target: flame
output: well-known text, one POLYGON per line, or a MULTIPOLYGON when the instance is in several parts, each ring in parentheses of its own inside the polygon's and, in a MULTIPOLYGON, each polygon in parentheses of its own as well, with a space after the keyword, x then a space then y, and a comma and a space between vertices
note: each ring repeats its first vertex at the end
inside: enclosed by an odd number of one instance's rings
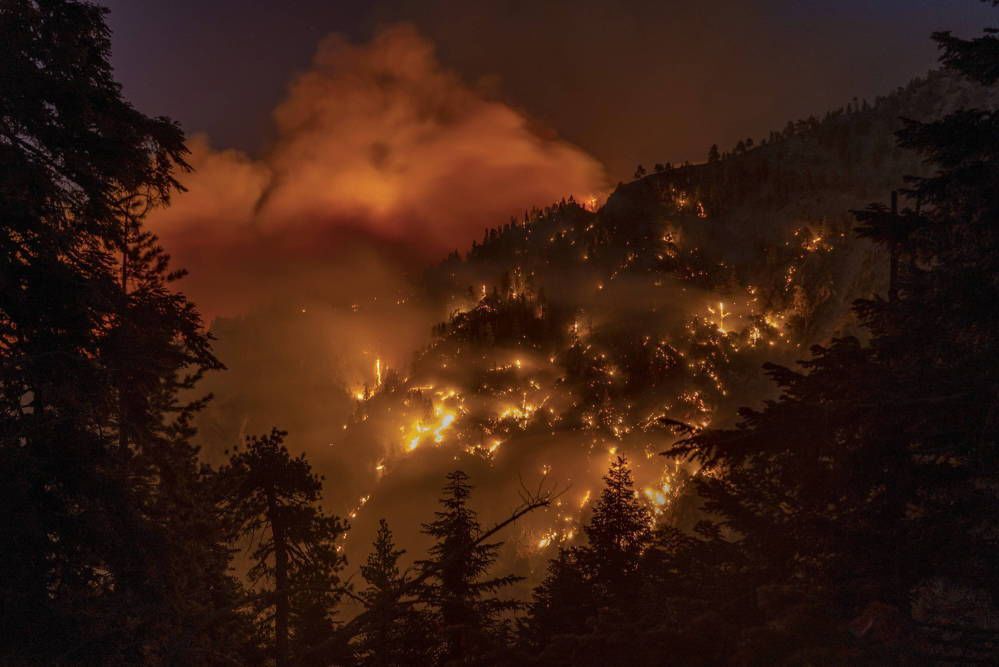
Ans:
MULTIPOLYGON (((564 324, 565 348, 532 347, 524 343, 492 352, 477 347, 472 353, 462 345, 453 345, 446 335, 427 349, 412 379, 405 377, 385 388, 386 370, 380 357, 374 358, 374 391, 359 391, 358 422, 377 413, 392 424, 392 432, 384 444, 389 463, 379 460, 375 467, 375 482, 392 466, 393 456, 405 456, 425 446, 449 447, 456 461, 466 454, 496 466, 498 448, 524 434, 549 429, 554 438, 563 419, 570 431, 585 432, 590 442, 583 452, 589 464, 579 496, 552 506, 548 525, 526 528, 521 546, 532 552, 558 547, 578 535, 592 495, 589 489, 606 469, 607 457, 625 453, 635 464, 636 495, 648 508, 652 522, 662 522, 693 474, 678 461, 659 466, 659 445, 647 436, 661 417, 675 418, 701 430, 708 427, 726 389, 723 384, 730 356, 745 348, 788 341, 782 329, 785 313, 764 308, 759 288, 749 285, 743 293, 697 302, 683 322, 684 329, 665 335, 644 335, 641 341, 648 359, 665 369, 676 367, 690 377, 690 384, 670 388, 657 406, 643 405, 622 390, 635 380, 633 364, 602 338, 600 323, 593 324, 593 313, 581 308, 564 324), (576 387, 565 381, 565 364, 579 358, 586 371, 584 391, 592 390, 597 399, 576 393, 576 387), (474 370, 475 385, 464 385, 465 369, 474 370), (469 409, 465 409, 463 390, 469 391, 469 409), (450 387, 438 384, 446 377, 450 387)), ((532 470, 543 478, 554 478, 552 466, 538 462, 532 470)), ((474 284, 464 295, 487 294, 487 286, 474 284)), ((638 253, 628 251, 620 271, 636 260, 638 253)))
POLYGON ((433 410, 433 417, 428 421, 421 419, 416 421, 411 427, 409 432, 404 438, 406 451, 412 451, 418 448, 426 437, 438 446, 443 443, 447 432, 454 423, 457 417, 457 413, 437 403, 433 410))
POLYGON ((725 318, 730 317, 730 313, 726 312, 724 303, 720 300, 717 305, 717 310, 708 305, 708 312, 717 317, 717 330, 721 333, 727 333, 725 326, 725 318))

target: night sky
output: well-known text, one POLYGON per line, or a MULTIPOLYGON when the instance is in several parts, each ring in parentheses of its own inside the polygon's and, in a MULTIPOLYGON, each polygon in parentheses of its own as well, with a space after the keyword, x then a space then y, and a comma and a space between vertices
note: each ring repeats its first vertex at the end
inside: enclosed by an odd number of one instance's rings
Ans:
POLYGON ((874 97, 931 68, 937 55, 928 34, 941 28, 972 35, 991 20, 989 7, 972 0, 898 0, 821 2, 813 0, 600 1, 542 2, 499 0, 468 2, 273 0, 103 0, 112 11, 114 62, 127 97, 145 112, 172 116, 191 133, 207 132, 215 146, 239 148, 257 154, 267 148, 273 134, 270 115, 295 73, 306 69, 321 37, 338 32, 353 41, 366 42, 377 26, 408 21, 434 43, 442 64, 457 71, 466 82, 522 111, 543 129, 574 143, 606 165, 612 180, 627 178, 637 162, 701 160, 713 141, 727 148, 746 135, 758 138, 792 118, 821 113, 857 97, 874 97))

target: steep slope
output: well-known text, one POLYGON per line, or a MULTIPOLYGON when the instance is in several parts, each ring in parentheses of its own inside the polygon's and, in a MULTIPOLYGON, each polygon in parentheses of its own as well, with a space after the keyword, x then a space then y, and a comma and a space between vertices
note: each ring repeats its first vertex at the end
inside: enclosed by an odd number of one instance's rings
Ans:
MULTIPOLYGON (((418 524, 427 517, 443 473, 458 466, 471 473, 486 522, 514 502, 521 478, 530 485, 542 480, 570 489, 547 515, 531 517, 508 546, 507 559, 529 572, 540 555, 574 539, 611 452, 630 456, 644 496, 662 518, 688 525, 694 515, 683 482, 697 472, 657 456, 675 437, 670 425, 677 421, 695 428, 732 422, 737 406, 757 403, 772 390, 759 371, 763 361, 791 362, 810 344, 856 330, 849 306, 856 298, 884 291, 888 261, 870 243, 854 238, 852 210, 881 199, 923 168, 916 158, 894 146, 894 133, 907 118, 928 119, 961 105, 994 105, 982 90, 933 72, 886 97, 793 124, 756 145, 747 142, 701 165, 660 166, 654 173, 618 186, 603 205, 565 201, 485 232, 483 241, 431 268, 400 302, 417 302, 449 313, 409 365, 389 369, 375 348, 365 360, 366 381, 344 379, 341 389, 326 388, 321 411, 296 405, 313 401, 305 385, 295 392, 295 377, 317 378, 306 360, 292 377, 280 377, 282 364, 268 364, 276 391, 269 407, 266 390, 251 403, 264 415, 215 410, 215 436, 229 443, 251 416, 257 431, 265 420, 295 424, 322 442, 297 442, 336 474, 335 505, 355 497, 350 551, 365 549, 376 518, 388 516, 404 543, 419 548, 418 524)), ((304 330, 305 324, 287 324, 298 312, 221 323, 220 353, 233 365, 226 351, 227 339, 249 345, 277 326, 304 330)), ((353 304, 345 316, 361 318, 377 305, 377 318, 365 320, 367 329, 396 326, 383 302, 353 304)), ((249 389, 222 384, 213 389, 224 398, 249 389)), ((258 367, 276 353, 254 348, 258 367)))

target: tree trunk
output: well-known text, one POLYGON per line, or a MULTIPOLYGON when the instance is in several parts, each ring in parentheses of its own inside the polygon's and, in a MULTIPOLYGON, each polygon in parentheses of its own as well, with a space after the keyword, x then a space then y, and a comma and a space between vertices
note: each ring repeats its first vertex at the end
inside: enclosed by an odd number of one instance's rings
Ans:
MULTIPOLYGON (((122 357, 127 357, 125 350, 120 350, 118 362, 118 407, 119 411, 118 418, 118 432, 119 448, 123 451, 128 448, 127 425, 128 421, 127 388, 124 379, 124 368, 127 361, 122 357)), ((128 299, 128 249, 129 237, 128 232, 130 221, 125 215, 123 225, 121 254, 122 252, 120 278, 121 282, 122 300, 119 325, 123 327, 129 326, 128 299)), ((128 345, 129 336, 124 333, 119 337, 123 344, 128 345)))
MULTIPOLYGON (((892 304, 897 301, 898 295, 898 265, 899 243, 897 239, 893 239, 891 243, 890 252, 889 300, 892 304)), ((897 191, 891 191, 891 206, 892 224, 897 227, 898 222, 897 218, 898 212, 898 195, 897 191)))
POLYGON ((279 515, 279 508, 272 496, 268 496, 268 511, 274 543, 276 605, 275 614, 275 659, 276 667, 289 667, 289 631, 288 552, 286 536, 282 519, 279 515))

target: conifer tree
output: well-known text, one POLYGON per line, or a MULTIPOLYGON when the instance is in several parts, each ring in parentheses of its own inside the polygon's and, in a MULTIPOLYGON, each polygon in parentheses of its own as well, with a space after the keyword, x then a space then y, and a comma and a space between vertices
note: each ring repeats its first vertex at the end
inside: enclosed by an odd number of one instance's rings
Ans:
POLYGON ((651 542, 652 534, 652 520, 648 509, 643 505, 634 488, 631 473, 624 456, 617 456, 610 466, 607 474, 603 478, 605 485, 595 505, 592 517, 584 528, 588 543, 581 551, 579 559, 592 586, 607 600, 633 592, 637 570, 642 555, 651 542))
POLYGON ((231 519, 234 539, 243 539, 253 548, 249 555, 253 564, 248 574, 250 581, 265 593, 261 600, 261 624, 277 666, 284 667, 293 663, 294 655, 307 653, 333 630, 333 609, 340 596, 338 573, 344 563, 334 542, 348 527, 337 517, 326 514, 320 507, 322 480, 313 473, 303 454, 294 459, 283 444, 284 432, 274 429, 267 436, 247 438, 245 451, 235 451, 228 464, 219 470, 222 492, 221 505, 231 519))
MULTIPOLYGON (((995 388, 999 382, 999 334, 994 305, 999 299, 999 149, 999 116, 994 111, 960 110, 932 123, 909 123, 899 134, 901 145, 919 151, 939 169, 934 177, 914 179, 908 195, 921 206, 896 213, 878 205, 860 214, 860 234, 890 243, 898 252, 891 295, 859 301, 855 309, 872 335, 869 345, 849 337, 815 348, 802 373, 773 365, 767 369, 783 392, 761 410, 744 410, 738 429, 699 434, 673 451, 692 455, 715 472, 697 482, 706 507, 737 540, 753 566, 759 590, 781 591, 782 605, 769 605, 768 615, 780 614, 782 626, 810 615, 823 620, 798 633, 782 659, 805 654, 833 662, 850 658, 847 628, 860 637, 914 633, 918 640, 864 647, 892 661, 994 660, 994 632, 969 620, 993 615, 999 581, 989 564, 999 557, 993 536, 999 528, 999 428, 995 388), (949 637, 933 635, 941 625, 953 628, 949 637), (956 597, 964 600, 956 607, 939 600, 956 597)), ((942 34, 943 61, 984 83, 994 83, 999 66, 994 35, 966 42, 942 34)))
POLYGON ((524 619, 520 625, 520 642, 527 652, 536 655, 542 652, 555 636, 561 635, 570 636, 582 634, 587 631, 587 621, 593 613, 594 602, 591 588, 585 578, 578 559, 579 548, 565 548, 560 550, 556 557, 549 561, 546 575, 542 583, 535 588, 524 619))
POLYGON ((427 559, 418 564, 434 573, 419 596, 433 613, 442 637, 440 664, 489 664, 489 654, 496 651, 504 613, 514 611, 520 607, 519 602, 497 598, 494 594, 519 580, 516 576, 489 577, 489 570, 496 560, 501 543, 475 544, 482 532, 476 514, 467 504, 471 489, 467 475, 460 470, 449 473, 435 520, 423 526, 424 533, 435 539, 427 559))
MULTIPOLYGON (((652 517, 635 493, 630 470, 624 457, 618 456, 612 462, 604 478, 605 486, 594 507, 593 515, 584 528, 587 544, 561 550, 557 558, 550 562, 546 578, 536 589, 525 620, 521 627, 521 640, 534 653, 542 652, 557 637, 573 637, 572 642, 579 643, 584 635, 592 635, 597 617, 609 610, 617 614, 628 614, 634 608, 640 588, 640 566, 645 552, 652 543, 652 517)), ((556 652, 567 663, 598 664, 607 658, 599 653, 584 657, 585 652, 562 644, 556 652)), ((551 652, 547 652, 542 663, 555 659, 551 652)))
POLYGON ((414 608, 415 601, 400 600, 400 592, 406 580, 397 563, 406 550, 397 549, 387 522, 382 518, 371 552, 361 570, 361 575, 367 584, 360 597, 371 616, 366 623, 357 647, 357 654, 361 664, 373 667, 388 667, 396 665, 429 664, 433 662, 435 645, 433 637, 427 632, 430 622, 425 613, 414 608))
POLYGON ((11 0, 0 5, 0 41, 6 46, 0 64, 0 331, 4 342, 0 354, 0 519, 9 529, 5 560, 8 573, 0 587, 1 661, 133 663, 156 660, 183 660, 188 651, 226 655, 225 638, 239 633, 231 626, 213 638, 202 631, 179 647, 171 638, 191 633, 206 612, 231 604, 235 589, 226 572, 227 560, 207 483, 190 444, 192 415, 202 403, 181 401, 203 371, 219 367, 194 307, 169 285, 178 276, 142 222, 148 209, 165 204, 178 185, 173 172, 186 169, 184 135, 171 120, 145 117, 123 100, 109 61, 109 33, 103 8, 70 0, 11 0))

